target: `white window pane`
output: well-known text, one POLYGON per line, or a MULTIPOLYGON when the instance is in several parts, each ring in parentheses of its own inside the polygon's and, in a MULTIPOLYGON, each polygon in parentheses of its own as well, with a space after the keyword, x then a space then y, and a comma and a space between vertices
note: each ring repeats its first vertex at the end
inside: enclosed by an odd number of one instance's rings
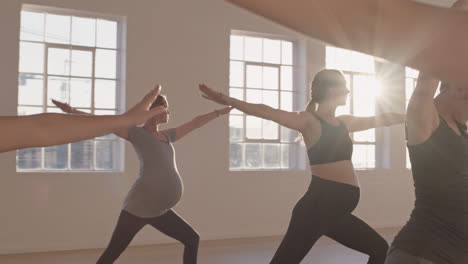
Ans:
POLYGON ((262 138, 268 140, 275 140, 279 139, 279 125, 273 121, 262 119, 262 138))
POLYGON ((247 78, 246 87, 251 88, 262 88, 262 67, 260 66, 247 65, 247 78))
POLYGON ((19 77, 18 103, 18 104, 29 105, 37 105, 39 106, 43 104, 43 79, 42 75, 20 74, 19 77))
POLYGON ((89 46, 95 46, 96 30, 96 19, 76 17, 72 17, 72 45, 89 46))
POLYGON ((287 169, 291 168, 290 151, 291 153, 293 144, 282 144, 281 147, 281 168, 286 169, 287 169))
POLYGON ((281 62, 281 41, 277 40, 268 39, 264 39, 263 42, 263 62, 267 63, 280 64, 281 62))
POLYGON ((117 141, 113 140, 97 140, 96 143, 96 169, 99 170, 112 170, 114 167, 114 162, 115 158, 114 156, 117 151, 117 141))
POLYGON ((352 157, 354 167, 357 169, 371 169, 375 168, 375 145, 363 145, 355 144, 354 146, 353 159, 352 157))
POLYGON ((96 62, 95 75, 96 77, 107 78, 113 79, 116 78, 116 69, 117 71, 116 62, 116 51, 111 50, 107 50, 97 49, 96 52, 96 62))
POLYGON ((36 169, 40 169, 42 165, 42 148, 29 148, 27 149, 21 149, 17 151, 17 155, 16 159, 17 169, 28 170, 36 169))
POLYGON ((43 108, 41 107, 18 107, 18 116, 33 115, 43 113, 43 108))
POLYGON ((230 63, 230 86, 237 87, 244 87, 244 62, 232 61, 230 63))
POLYGON ((69 103, 69 80, 68 78, 58 77, 49 77, 48 80, 48 85, 47 104, 51 106, 55 105, 51 102, 51 99, 57 100, 57 101, 69 103))
POLYGON ((55 146, 44 148, 44 168, 49 169, 67 169, 68 167, 68 160, 69 146, 70 145, 67 144, 63 145, 55 146))
POLYGON ((414 91, 416 84, 416 83, 415 79, 411 78, 406 78, 405 92, 406 100, 406 106, 408 106, 409 101, 414 91))
POLYGON ((292 91, 293 89, 293 68, 290 66, 282 66, 281 69, 281 90, 285 90, 292 91))
POLYGON ((231 143, 230 146, 230 153, 229 157, 230 167, 232 169, 238 169, 242 168, 243 160, 243 153, 244 151, 243 144, 231 143))
POLYGON ((406 167, 407 169, 411 169, 411 167, 412 167, 410 158, 409 153, 407 148, 406 151, 406 167))
POLYGON ((245 53, 244 53, 246 62, 247 61, 260 62, 262 61, 262 40, 261 38, 249 37, 245 37, 245 53))
POLYGON ((368 55, 344 49, 332 47, 326 47, 326 68, 343 70, 346 71, 350 71, 368 73, 375 73, 375 61, 373 57, 368 55))
POLYGON ((230 140, 233 141, 242 141, 243 139, 243 134, 244 120, 243 116, 231 115, 229 117, 229 122, 230 140))
POLYGON ((230 59, 235 60, 243 60, 244 58, 244 38, 240 36, 238 36, 232 35, 230 38, 230 59))
POLYGON ((66 44, 70 44, 70 29, 71 17, 69 16, 56 15, 50 14, 46 14, 46 27, 45 38, 46 42, 55 43, 66 44))
POLYGON ((406 77, 408 77, 412 78, 417 79, 419 75, 419 71, 415 69, 409 67, 405 67, 406 77))
POLYGON ((94 111, 95 115, 116 115, 116 111, 114 110, 96 110, 94 111))
POLYGON ((280 168, 281 160, 281 152, 280 144, 264 144, 263 146, 264 166, 266 168, 280 168))
POLYGON ((354 108, 353 110, 353 114, 359 116, 374 116, 375 114, 376 99, 379 91, 379 86, 377 82, 373 76, 369 76, 355 75, 353 79, 353 104, 354 108))
POLYGON ((297 131, 287 128, 283 126, 281 126, 281 141, 284 142, 290 143, 295 142, 298 138, 299 134, 297 131))
POLYGON ((332 69, 336 69, 347 70, 350 68, 348 64, 351 59, 349 55, 350 55, 350 51, 333 47, 327 46, 326 49, 326 68, 332 69))
POLYGON ((266 89, 278 90, 279 86, 279 69, 275 67, 263 67, 263 88, 266 89))
POLYGON ((71 59, 70 54, 70 50, 66 49, 50 48, 48 50, 48 74, 59 75, 69 75, 70 73, 70 66, 71 59))
MULTIPOLYGON (((230 87, 229 96, 243 101, 244 99, 244 91, 243 89, 231 88, 230 87)), ((239 115, 243 114, 242 112, 236 109, 232 109, 234 110, 231 110, 230 114, 239 114, 239 115)))
POLYGON ((21 40, 40 41, 44 41, 44 21, 45 17, 43 13, 30 12, 26 11, 21 11, 21 25, 20 38, 21 40))
POLYGON ((98 19, 97 22, 97 47, 105 48, 109 48, 116 49, 117 47, 117 22, 105 20, 98 19))
POLYGON ((95 107, 98 108, 102 108, 115 109, 116 107, 116 81, 108 80, 96 80, 95 83, 95 107))
POLYGON ((71 73, 73 76, 84 77, 92 77, 92 56, 93 56, 92 52, 86 51, 72 50, 71 69, 71 73))
POLYGON ((353 52, 353 67, 356 71, 368 73, 375 73, 375 61, 373 57, 368 55, 356 52, 353 52))
POLYGON ((91 79, 73 78, 70 81, 70 104, 74 107, 84 107, 86 108, 91 107, 91 99, 92 87, 92 83, 91 79))
POLYGON ((71 150, 70 165, 71 169, 89 170, 93 169, 94 163, 94 143, 93 139, 88 141, 84 141, 73 143, 71 145, 71 150))
POLYGON ((48 107, 46 110, 47 113, 58 113, 62 114, 64 113, 61 109, 54 107, 48 107))
POLYGON ((35 73, 44 73, 44 45, 42 44, 32 43, 20 42, 20 46, 19 70, 20 72, 35 73))
POLYGON ((280 108, 279 107, 279 92, 275 91, 273 91, 263 90, 263 98, 262 103, 276 109, 280 108))
POLYGON ((246 137, 249 139, 261 139, 262 137, 262 119, 255 117, 251 116, 247 116, 246 119, 246 137))
POLYGON ((282 41, 282 62, 280 63, 287 65, 292 65, 293 63, 293 46, 292 42, 284 41, 282 41))
POLYGON ((246 101, 249 103, 257 104, 261 104, 263 102, 262 97, 262 91, 260 90, 247 89, 246 92, 246 101))
POLYGON ((367 130, 358 132, 354 132, 353 135, 354 141, 361 142, 374 142, 376 141, 375 134, 375 129, 371 129, 367 130))
POLYGON ((262 167, 261 144, 245 144, 245 167, 249 169, 258 168, 262 167))
POLYGON ((293 111, 293 93, 291 92, 281 92, 281 110, 290 111, 290 112, 293 111))

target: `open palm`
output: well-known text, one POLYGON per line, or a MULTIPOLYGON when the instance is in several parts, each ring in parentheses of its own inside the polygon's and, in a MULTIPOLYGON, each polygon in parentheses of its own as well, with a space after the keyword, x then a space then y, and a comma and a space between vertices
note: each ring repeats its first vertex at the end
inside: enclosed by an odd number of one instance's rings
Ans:
POLYGON ((202 93, 202 97, 208 100, 210 100, 219 104, 224 105, 229 105, 229 100, 230 98, 224 94, 216 91, 215 90, 210 88, 206 85, 204 84, 200 84, 199 87, 199 89, 202 93))

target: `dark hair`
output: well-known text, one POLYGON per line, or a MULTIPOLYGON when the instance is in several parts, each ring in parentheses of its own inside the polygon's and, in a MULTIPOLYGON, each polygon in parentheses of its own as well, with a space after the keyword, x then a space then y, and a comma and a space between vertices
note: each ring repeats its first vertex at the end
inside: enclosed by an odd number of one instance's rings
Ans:
POLYGON ((168 102, 166 96, 162 95, 158 95, 158 96, 151 106, 150 109, 160 106, 165 106, 163 107, 168 108, 168 102))
POLYGON ((317 73, 314 78, 311 87, 311 103, 317 104, 324 100, 327 94, 328 88, 342 83, 343 76, 341 72, 337 70, 324 69, 317 73))

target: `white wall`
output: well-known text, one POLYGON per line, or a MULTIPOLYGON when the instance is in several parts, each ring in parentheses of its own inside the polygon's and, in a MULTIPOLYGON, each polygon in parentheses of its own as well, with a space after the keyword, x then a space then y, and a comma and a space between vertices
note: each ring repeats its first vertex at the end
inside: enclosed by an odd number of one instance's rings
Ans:
MULTIPOLYGON (((194 114, 213 110, 217 106, 201 99, 196 91, 197 83, 205 82, 227 92, 228 75, 229 34, 231 29, 290 35, 301 38, 290 31, 217 0, 157 0, 86 0, 74 1, 52 0, 3 0, 0 12, 0 49, 0 74, 1 84, 0 112, 3 116, 16 114, 19 17, 22 3, 35 4, 99 12, 128 16, 127 61, 127 103, 133 105, 156 81, 164 84, 163 93, 167 94, 170 100, 173 125, 192 119, 194 114)), ((125 172, 120 174, 19 174, 15 172, 15 152, 0 155, 0 165, 2 169, 0 186, 0 254, 105 247, 114 226, 125 194, 137 174, 138 164, 132 148, 127 143, 125 172)), ((306 189, 310 178, 309 171, 233 173, 228 172, 228 120, 224 118, 206 126, 176 145, 179 168, 185 182, 185 195, 176 210, 198 230, 204 240, 215 239, 281 235, 286 229, 292 207, 306 189)), ((412 187, 409 171, 397 170, 359 172, 362 185, 362 199, 356 213, 376 228, 401 226, 408 217, 413 202, 412 187)), ((146 227, 134 240, 134 245, 171 242, 171 240, 146 227)), ((309 42, 308 64, 311 74, 323 65, 323 55, 315 42, 309 42)), ((400 128, 393 133, 403 133, 400 128)))

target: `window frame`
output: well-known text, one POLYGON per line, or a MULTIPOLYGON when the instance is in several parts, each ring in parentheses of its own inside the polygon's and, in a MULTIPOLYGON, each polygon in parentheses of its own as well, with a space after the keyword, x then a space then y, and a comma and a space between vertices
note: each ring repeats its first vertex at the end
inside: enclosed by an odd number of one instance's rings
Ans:
MULTIPOLYGON (((228 85, 229 89, 237 89, 242 90, 243 99, 247 102, 247 90, 266 91, 273 91, 278 92, 278 109, 282 109, 281 104, 281 98, 282 92, 287 92, 291 93, 292 103, 292 112, 305 107, 305 100, 302 99, 305 95, 306 86, 304 81, 305 79, 305 70, 298 65, 299 59, 304 53, 305 45, 301 40, 283 35, 278 35, 236 30, 232 30, 229 35, 230 39, 233 36, 258 38, 284 41, 292 43, 292 64, 275 63, 259 62, 246 60, 245 58, 241 60, 232 58, 228 56, 229 63, 234 62, 240 62, 244 64, 243 69, 243 87, 240 87, 228 85), (247 65, 265 67, 272 67, 278 69, 278 89, 273 90, 262 88, 247 88, 247 65), (281 86, 281 70, 282 66, 292 67, 292 90, 284 90, 281 86)), ((228 168, 229 172, 282 171, 302 171, 306 170, 305 162, 303 162, 305 157, 305 147, 299 142, 286 142, 282 140, 282 126, 278 124, 278 139, 252 139, 247 137, 247 117, 249 116, 244 113, 233 113, 231 112, 229 116, 243 117, 242 139, 233 141, 229 136, 228 143, 230 148, 231 144, 240 144, 242 147, 242 165, 238 168, 232 168, 228 161, 228 168), (260 144, 260 152, 263 152, 263 145, 273 144, 278 146, 280 154, 279 167, 268 167, 264 166, 264 161, 265 157, 261 153, 262 165, 258 168, 247 168, 244 163, 246 161, 245 152, 245 146, 249 144, 260 144), (298 146, 290 148, 289 153, 297 152, 297 159, 294 164, 289 163, 289 168, 282 167, 282 145, 298 146)), ((229 151, 229 158, 230 159, 231 152, 229 151)), ((229 72, 231 71, 231 67, 229 67, 229 72)))
MULTIPOLYGON (((59 108, 49 105, 47 100, 48 96, 48 79, 52 77, 67 78, 69 83, 69 90, 72 79, 81 79, 90 80, 91 100, 89 107, 77 107, 77 109, 92 113, 103 111, 114 111, 116 115, 125 111, 125 105, 126 55, 125 51, 126 45, 126 17, 101 13, 37 5, 24 4, 19 13, 28 12, 57 15, 81 18, 87 18, 96 19, 96 23, 99 19, 110 21, 117 23, 116 34, 116 44, 115 48, 99 47, 96 42, 94 46, 74 45, 71 38, 69 44, 64 44, 48 42, 44 37, 42 41, 34 40, 28 40, 18 39, 18 43, 34 43, 44 45, 43 55, 44 67, 42 73, 21 72, 18 66, 18 79, 23 75, 42 76, 42 105, 21 104, 17 101, 17 106, 18 112, 21 107, 28 107, 42 109, 42 113, 53 112, 59 108), (70 56, 72 56, 72 51, 86 51, 92 53, 91 75, 86 77, 73 75, 70 71, 70 75, 49 74, 48 67, 48 54, 50 48, 65 49, 70 51, 70 56), (95 107, 95 83, 100 80, 115 81, 115 98, 116 96, 115 108, 101 108, 95 107), (99 77, 95 76, 96 56, 97 50, 111 50, 116 52, 116 61, 115 78, 99 77)), ((67 162, 68 162, 66 169, 45 168, 46 157, 45 153, 47 148, 33 148, 41 151, 40 155, 41 159, 39 169, 22 169, 18 167, 19 152, 16 153, 16 173, 108 173, 123 172, 124 168, 124 158, 125 146, 124 141, 113 135, 100 137, 80 142, 91 142, 93 147, 92 154, 92 169, 77 169, 71 167, 71 152, 72 144, 65 144, 60 146, 67 146, 68 150, 67 162), (113 151, 113 168, 109 169, 98 169, 96 166, 98 161, 96 159, 98 142, 110 142, 114 146, 109 150, 113 151)), ((70 38, 72 35, 72 29, 73 23, 70 22, 70 38)), ((44 18, 44 31, 46 22, 44 18)), ((97 30, 96 37, 94 41, 97 41, 97 30)), ((19 28, 19 33, 23 30, 19 28)))

